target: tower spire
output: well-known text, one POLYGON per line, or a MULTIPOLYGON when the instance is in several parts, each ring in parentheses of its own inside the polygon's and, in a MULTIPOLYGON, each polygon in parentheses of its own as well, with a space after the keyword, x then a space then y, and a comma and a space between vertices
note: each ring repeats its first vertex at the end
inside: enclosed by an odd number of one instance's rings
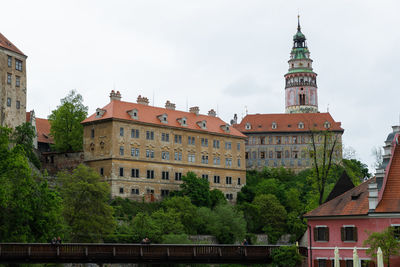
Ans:
POLYGON ((298 14, 297 18, 298 16, 298 25, 297 30, 300 31, 301 31, 300 20, 300 15, 298 14))

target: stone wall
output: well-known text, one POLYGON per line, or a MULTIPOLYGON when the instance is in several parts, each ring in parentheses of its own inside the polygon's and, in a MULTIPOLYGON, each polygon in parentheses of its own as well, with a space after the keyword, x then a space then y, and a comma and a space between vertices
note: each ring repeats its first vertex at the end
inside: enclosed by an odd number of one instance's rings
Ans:
POLYGON ((84 162, 84 156, 83 152, 68 153, 50 152, 45 152, 41 154, 41 159, 42 169, 46 169, 49 175, 52 176, 56 175, 60 171, 64 171, 71 172, 80 164, 84 162))

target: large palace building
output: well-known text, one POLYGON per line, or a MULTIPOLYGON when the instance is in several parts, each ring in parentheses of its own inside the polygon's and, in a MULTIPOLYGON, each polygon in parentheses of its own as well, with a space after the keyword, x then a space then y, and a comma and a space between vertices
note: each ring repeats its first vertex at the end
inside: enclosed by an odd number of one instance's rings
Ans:
MULTIPOLYGON (((318 91, 316 78, 317 74, 313 71, 312 64, 312 60, 306 42, 305 36, 301 31, 300 23, 298 23, 297 33, 293 36, 293 46, 290 55, 288 72, 285 76, 285 114, 250 114, 245 116, 239 124, 234 124, 234 127, 249 137, 246 144, 246 165, 248 169, 261 169, 265 167, 276 167, 283 166, 298 171, 308 168, 312 165, 309 156, 308 151, 310 147, 310 137, 312 132, 330 131, 337 135, 339 143, 337 147, 341 148, 341 137, 344 131, 341 127, 341 122, 335 122, 330 113, 320 113, 318 110, 318 91)), ((340 153, 337 157, 342 157, 340 153)))
POLYGON ((139 96, 136 103, 122 102, 120 93, 112 91, 110 95, 110 103, 102 108, 98 108, 95 113, 82 122, 84 129, 84 149, 85 163, 100 173, 111 185, 112 197, 119 196, 139 200, 158 200, 167 195, 172 191, 179 190, 179 186, 182 182, 182 176, 191 171, 210 182, 211 189, 219 189, 225 194, 226 198, 232 201, 236 200, 237 193, 246 182, 245 155, 245 142, 246 136, 217 117, 214 110, 210 110, 207 115, 200 115, 198 107, 192 107, 189 112, 175 110, 175 105, 167 100, 165 108, 150 106, 147 98, 139 96))
POLYGON ((27 56, 25 55, 3 35, 0 32, 0 109, 0 126, 5 126, 13 128, 25 122, 26 118, 26 86, 26 60, 27 56))

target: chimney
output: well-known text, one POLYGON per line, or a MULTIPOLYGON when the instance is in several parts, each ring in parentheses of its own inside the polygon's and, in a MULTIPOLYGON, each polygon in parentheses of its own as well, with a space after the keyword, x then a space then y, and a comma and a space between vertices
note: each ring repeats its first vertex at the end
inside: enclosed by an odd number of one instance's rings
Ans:
POLYGON ((378 204, 378 187, 377 183, 369 183, 368 186, 368 190, 369 194, 368 198, 369 202, 369 212, 374 212, 378 204))
POLYGON ((212 110, 208 111, 208 116, 216 117, 216 113, 214 109, 210 109, 212 110))
POLYGON ((175 110, 176 106, 173 102, 172 104, 168 99, 165 105, 165 108, 171 110, 175 110))
POLYGON ((392 126, 393 132, 395 133, 400 132, 400 126, 392 126))
POLYGON ((195 113, 193 114, 199 115, 199 107, 197 106, 193 106, 195 107, 190 107, 189 111, 191 112, 189 113, 195 113))
POLYGON ((137 103, 139 104, 146 105, 146 107, 149 103, 149 101, 147 97, 142 97, 140 94, 137 99, 137 103))
POLYGON ((113 89, 110 94, 110 101, 116 100, 119 101, 121 100, 121 95, 119 91, 115 92, 113 89))

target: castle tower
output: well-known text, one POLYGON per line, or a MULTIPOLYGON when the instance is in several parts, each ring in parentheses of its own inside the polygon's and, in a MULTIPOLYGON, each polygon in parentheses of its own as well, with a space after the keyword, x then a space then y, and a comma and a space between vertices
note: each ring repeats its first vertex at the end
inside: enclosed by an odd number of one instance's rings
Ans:
POLYGON ((298 15, 298 25, 297 32, 293 37, 293 47, 290 54, 289 66, 289 70, 287 74, 285 74, 285 108, 286 113, 314 113, 318 112, 318 103, 316 77, 317 75, 312 68, 312 59, 310 59, 310 53, 307 47, 305 34, 302 34, 298 15))

